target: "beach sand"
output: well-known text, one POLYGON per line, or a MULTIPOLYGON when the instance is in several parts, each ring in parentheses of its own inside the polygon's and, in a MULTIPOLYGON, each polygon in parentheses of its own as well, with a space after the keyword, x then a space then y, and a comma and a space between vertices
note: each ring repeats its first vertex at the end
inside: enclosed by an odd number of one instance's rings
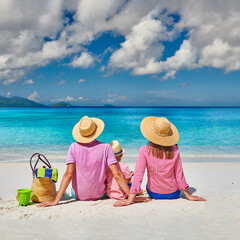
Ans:
MULTIPOLYGON (((207 202, 190 202, 183 198, 172 200, 154 200, 149 203, 134 204, 127 207, 117 208, 112 207, 115 201, 110 199, 86 202, 73 200, 70 196, 70 186, 67 190, 62 200, 58 206, 43 208, 39 208, 34 204, 24 207, 19 207, 18 203, 15 199, 16 195, 16 190, 20 188, 31 188, 32 174, 28 163, 0 163, 0 239, 116 239, 205 239, 240 239, 240 162, 235 162, 227 163, 221 162, 205 163, 183 163, 184 172, 186 179, 190 186, 190 190, 193 194, 201 196, 207 199, 207 202)), ((53 167, 59 168, 59 180, 57 184, 57 190, 66 166, 64 163, 52 163, 53 167)), ((146 173, 142 185, 142 189, 145 189, 146 181, 146 173)), ((129 164, 130 170, 134 170, 134 164, 129 164)))

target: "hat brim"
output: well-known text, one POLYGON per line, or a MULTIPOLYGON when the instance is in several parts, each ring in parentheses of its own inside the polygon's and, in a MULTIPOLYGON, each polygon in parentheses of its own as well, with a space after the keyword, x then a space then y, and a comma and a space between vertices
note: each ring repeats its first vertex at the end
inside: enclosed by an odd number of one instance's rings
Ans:
POLYGON ((80 134, 79 127, 79 122, 75 125, 72 131, 73 138, 78 142, 81 143, 89 143, 96 139, 103 131, 105 126, 104 122, 100 119, 96 118, 90 118, 95 122, 96 126, 96 129, 93 134, 92 134, 89 136, 83 136, 80 134))
POLYGON ((168 136, 161 136, 157 134, 154 130, 152 126, 152 123, 159 117, 147 117, 143 119, 140 126, 141 131, 144 137, 151 142, 159 145, 166 146, 172 146, 176 144, 179 140, 179 133, 176 127, 171 123, 170 123, 171 125, 172 135, 168 136))

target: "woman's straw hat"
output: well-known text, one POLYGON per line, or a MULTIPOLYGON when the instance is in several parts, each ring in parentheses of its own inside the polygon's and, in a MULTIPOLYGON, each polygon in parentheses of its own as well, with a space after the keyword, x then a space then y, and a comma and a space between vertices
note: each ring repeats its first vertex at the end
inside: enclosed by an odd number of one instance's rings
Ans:
POLYGON ((117 140, 113 140, 110 144, 112 148, 115 155, 116 156, 117 156, 124 153, 124 148, 123 150, 120 144, 117 140))
POLYGON ((89 143, 96 139, 102 132, 104 128, 104 123, 101 119, 95 118, 89 118, 88 116, 84 116, 74 127, 72 131, 72 134, 74 138, 77 142, 84 143, 89 143))
POLYGON ((162 117, 147 117, 142 120, 140 128, 143 135, 143 136, 151 142, 159 145, 166 146, 172 146, 176 144, 179 140, 179 134, 177 128, 170 122, 166 118, 162 117))

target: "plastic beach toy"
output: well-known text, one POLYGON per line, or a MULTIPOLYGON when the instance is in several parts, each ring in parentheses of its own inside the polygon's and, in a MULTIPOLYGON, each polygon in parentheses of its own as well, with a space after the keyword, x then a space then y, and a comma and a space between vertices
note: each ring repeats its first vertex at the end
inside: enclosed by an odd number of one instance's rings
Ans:
POLYGON ((29 205, 31 194, 32 190, 30 189, 18 189, 17 192, 17 197, 16 197, 19 202, 19 206, 25 206, 29 205))

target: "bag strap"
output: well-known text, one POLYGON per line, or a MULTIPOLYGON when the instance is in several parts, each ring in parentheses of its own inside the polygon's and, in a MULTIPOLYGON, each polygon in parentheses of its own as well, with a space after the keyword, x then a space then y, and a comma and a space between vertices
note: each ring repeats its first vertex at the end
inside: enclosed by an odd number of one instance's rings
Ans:
POLYGON ((36 172, 34 172, 39 161, 40 160, 46 165, 47 165, 48 168, 51 168, 51 165, 47 159, 43 154, 37 153, 35 153, 31 156, 30 161, 30 166, 32 170, 34 176, 35 173, 36 172), (38 157, 34 166, 33 168, 32 163, 32 159, 37 155, 38 157))

